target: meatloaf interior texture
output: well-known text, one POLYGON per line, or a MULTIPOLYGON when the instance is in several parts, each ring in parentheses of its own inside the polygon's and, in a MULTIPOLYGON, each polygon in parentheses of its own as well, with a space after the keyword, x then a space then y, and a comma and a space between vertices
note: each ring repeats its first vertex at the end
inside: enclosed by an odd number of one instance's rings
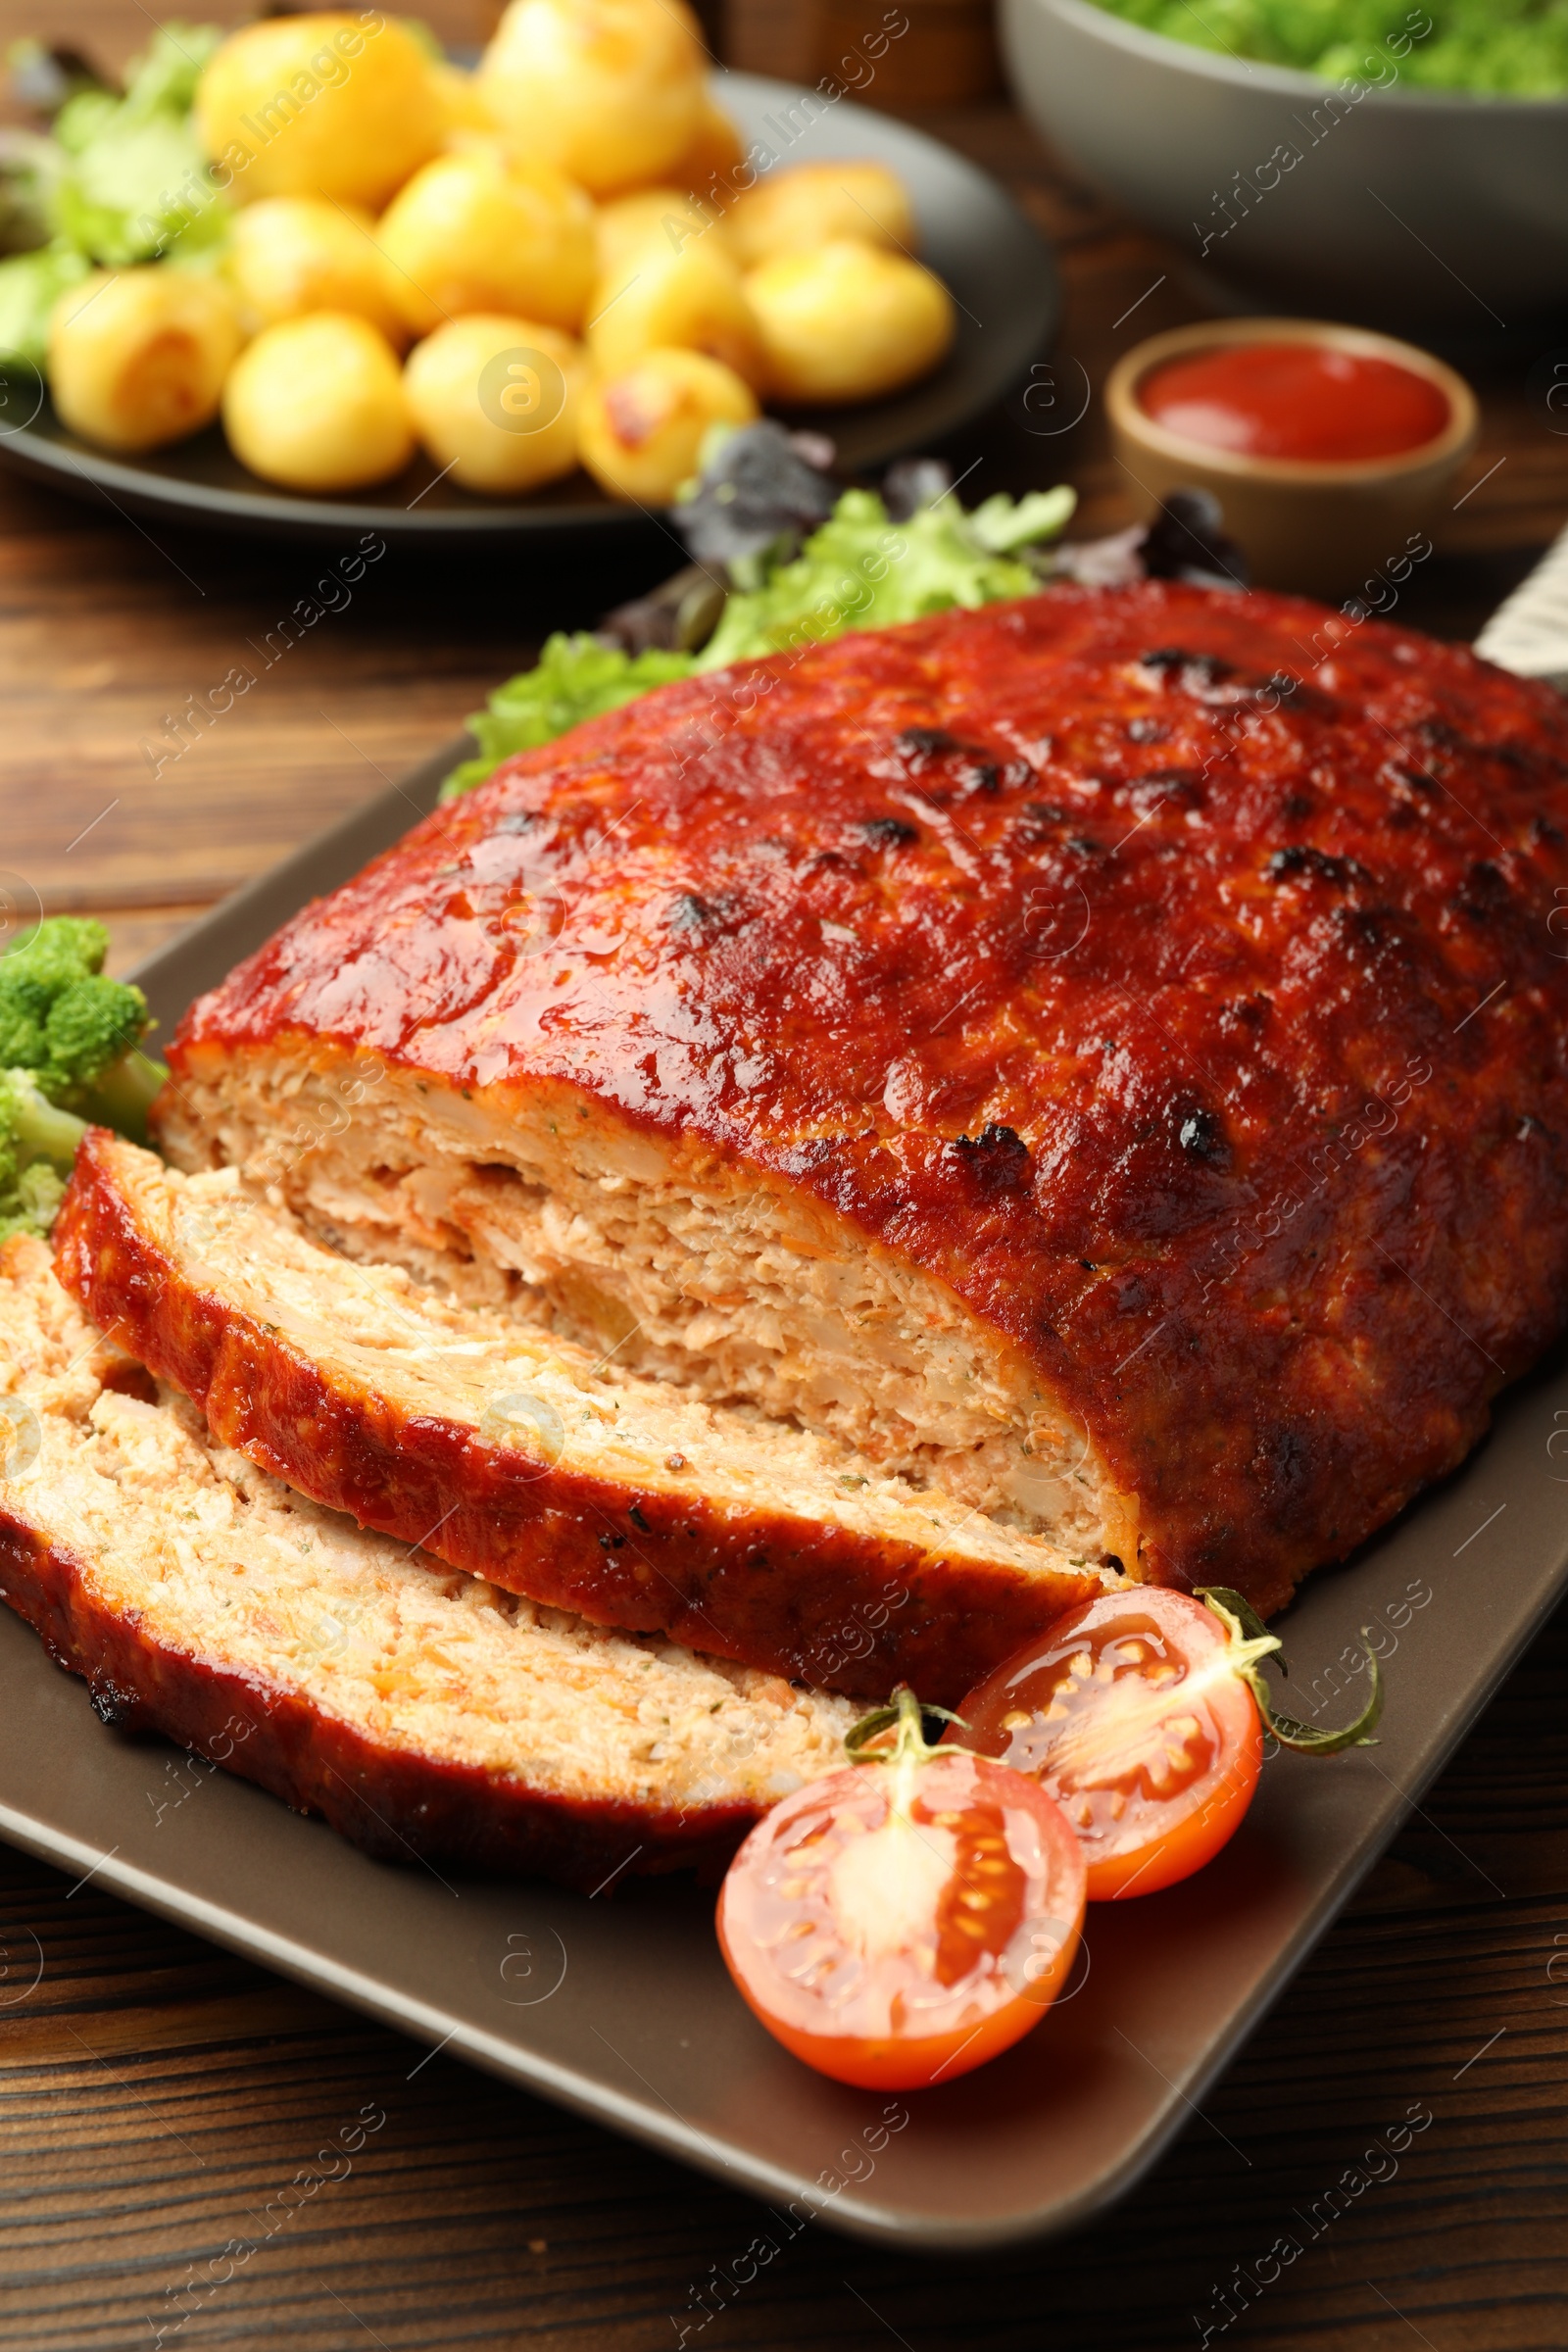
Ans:
POLYGON ((1063 588, 673 685, 516 760, 291 923, 191 1012, 174 1042, 161 1136, 182 1168, 236 1167, 339 1251, 401 1263, 431 1284, 689 1391, 833 1438, 888 1471, 1138 1576, 1235 1584, 1267 1610, 1315 1563, 1348 1552, 1475 1443, 1494 1394, 1562 1330, 1568 1287, 1568 1056, 1555 894, 1568 891, 1568 715, 1554 694, 1410 632, 1282 598, 1157 584, 1122 591, 1063 588))
POLYGON ((417 1283, 405 1268, 346 1260, 303 1235, 292 1216, 251 1194, 234 1168, 188 1178, 100 1128, 84 1142, 55 1233, 58 1276, 95 1322, 202 1407, 215 1434, 312 1497, 510 1589, 624 1628, 658 1629, 755 1666, 879 1696, 905 1678, 937 1702, 953 1704, 1045 1622, 1104 1588, 1106 1573, 928 1489, 915 1489, 837 1443, 741 1407, 708 1405, 693 1390, 624 1375, 584 1348, 495 1310, 463 1304, 417 1283))
POLYGON ((416 1852, 475 1867, 534 1871, 592 1887, 623 1866, 633 1874, 724 1855, 769 1802, 841 1760, 854 1705, 646 1637, 608 1631, 451 1570, 307 1501, 214 1438, 186 1398, 159 1386, 88 1323, 55 1279, 45 1246, 21 1238, 0 1247, 0 1397, 6 1404, 0 1500, 0 1570, 9 1602, 35 1626, 58 1662, 87 1679, 100 1714, 126 1727, 159 1731, 220 1761, 393 1860, 416 1852))

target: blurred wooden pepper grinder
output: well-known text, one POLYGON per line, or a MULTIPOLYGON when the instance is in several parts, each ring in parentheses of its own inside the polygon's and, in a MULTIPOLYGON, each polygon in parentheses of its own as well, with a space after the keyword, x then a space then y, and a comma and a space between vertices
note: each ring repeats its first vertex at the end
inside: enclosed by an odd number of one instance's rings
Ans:
POLYGON ((993 0, 724 0, 722 46, 724 61, 741 69, 811 83, 829 79, 858 100, 897 107, 952 105, 995 95, 1002 85, 993 0))
MULTIPOLYGON (((997 94, 1002 83, 993 0, 690 0, 715 60, 742 70, 810 83, 828 79, 863 102, 901 107, 954 105, 997 94)), ((503 0, 474 0, 477 36, 487 40, 503 12, 503 0)))
POLYGON ((993 95, 1002 87, 993 0, 816 0, 817 28, 808 79, 831 78, 869 103, 902 106, 955 105, 993 95))

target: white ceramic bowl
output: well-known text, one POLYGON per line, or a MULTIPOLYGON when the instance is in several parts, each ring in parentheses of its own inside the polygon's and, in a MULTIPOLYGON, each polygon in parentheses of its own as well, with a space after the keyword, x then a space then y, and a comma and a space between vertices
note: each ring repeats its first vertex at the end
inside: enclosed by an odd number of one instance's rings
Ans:
POLYGON ((1003 40, 1019 105, 1065 157, 1141 220, 1173 240, 1221 307, 1282 308, 1344 318, 1457 348, 1530 336, 1568 320, 1568 99, 1529 101, 1411 88, 1401 80, 1396 57, 1369 51, 1362 88, 1197 49, 1133 26, 1086 0, 1003 0, 1003 40))

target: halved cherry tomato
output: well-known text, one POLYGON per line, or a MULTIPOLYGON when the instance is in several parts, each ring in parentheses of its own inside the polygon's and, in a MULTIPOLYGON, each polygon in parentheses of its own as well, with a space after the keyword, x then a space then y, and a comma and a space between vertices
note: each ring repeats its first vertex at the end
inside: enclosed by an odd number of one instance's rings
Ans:
POLYGON ((1250 1802, 1262 1762, 1262 1724, 1246 1670, 1255 1655, 1205 1603, 1179 1592, 1148 1587, 1098 1597, 1070 1611, 978 1687, 958 1709, 961 1725, 948 1735, 1033 1777, 1061 1806, 1085 1849, 1091 1901, 1155 1891, 1197 1871, 1230 1838, 1250 1802))
POLYGON ((718 1903, 718 1934, 726 1962, 743 1996, 768 2031, 806 2063, 837 2080, 870 2088, 910 2089, 953 2080, 1008 2047, 1037 2023, 1068 1973, 1078 1941, 1085 1905, 1085 1864, 1077 1840, 1059 1809, 1036 1782, 980 1757, 926 1745, 913 1694, 902 1690, 894 1705, 868 1716, 846 1744, 863 1760, 808 1784, 774 1807, 753 1830, 730 1868, 718 1903))
POLYGON ((1363 1711, 1349 1725, 1327 1729, 1298 1722, 1277 1709, 1259 1662, 1280 1647, 1242 1594, 1224 1587, 1195 1596, 1153 1586, 1099 1596, 1067 1613, 970 1692, 947 1736, 1035 1778, 1060 1804, 1084 1846, 1090 1901, 1153 1892, 1200 1869, 1233 1835, 1250 1803, 1259 1775, 1265 1730, 1284 1748, 1325 1755, 1370 1740, 1383 1704, 1383 1686, 1368 1628, 1362 1630, 1370 1690, 1363 1711))

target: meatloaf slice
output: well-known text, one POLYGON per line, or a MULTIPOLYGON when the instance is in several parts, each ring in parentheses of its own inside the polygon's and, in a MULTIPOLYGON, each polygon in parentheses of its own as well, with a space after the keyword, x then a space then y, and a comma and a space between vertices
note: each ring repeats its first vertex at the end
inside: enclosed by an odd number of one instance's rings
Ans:
POLYGON ((1568 971, 1559 918, 1568 889, 1568 707, 1554 693, 1406 630, 1288 599, 1156 583, 1108 592, 1066 586, 673 684, 518 759, 292 922, 191 1013, 174 1042, 162 1132, 181 1166, 243 1165, 340 1245, 419 1267, 656 1371, 822 1430, 980 1508, 1178 1582, 1227 1582, 1272 1609, 1313 1564, 1348 1552, 1478 1439, 1492 1398, 1568 1321, 1568 971))
POLYGON ((37 1629, 55 1661, 85 1678, 100 1715, 130 1728, 158 1731, 257 1783, 389 1860, 416 1854, 473 1869, 537 1873, 590 1888, 623 1866, 636 1874, 720 1859, 769 1802, 837 1763, 855 1709, 848 1703, 652 1639, 608 1632, 460 1574, 307 1502, 211 1436, 188 1400, 153 1383, 85 1320, 55 1280, 43 1245, 16 1238, 0 1249, 0 1575, 7 1602, 37 1629))
POLYGON ((757 1667, 881 1696, 903 1678, 938 1703, 953 1703, 1060 1610, 1119 1580, 937 1493, 913 1489, 833 1442, 704 1401, 690 1390, 619 1376, 586 1350, 497 1313, 445 1300, 414 1283, 405 1269, 348 1261, 302 1235, 292 1217, 247 1192, 235 1170, 189 1178, 99 1128, 84 1142, 55 1232, 58 1277, 97 1325, 202 1407, 215 1434, 307 1495, 508 1589, 609 1624, 662 1632, 757 1667))

